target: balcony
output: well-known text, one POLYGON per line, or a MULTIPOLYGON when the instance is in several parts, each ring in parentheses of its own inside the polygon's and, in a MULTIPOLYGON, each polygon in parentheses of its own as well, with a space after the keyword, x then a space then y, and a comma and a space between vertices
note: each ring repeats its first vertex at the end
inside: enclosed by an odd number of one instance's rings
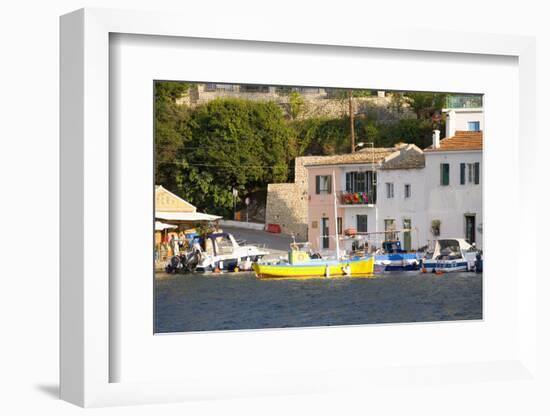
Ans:
POLYGON ((482 95, 462 94, 450 94, 446 96, 446 108, 450 109, 469 108, 481 108, 483 105, 482 95))
POLYGON ((352 192, 342 191, 338 192, 338 198, 340 205, 347 206, 372 206, 376 204, 376 193, 374 189, 373 191, 361 192, 352 192))

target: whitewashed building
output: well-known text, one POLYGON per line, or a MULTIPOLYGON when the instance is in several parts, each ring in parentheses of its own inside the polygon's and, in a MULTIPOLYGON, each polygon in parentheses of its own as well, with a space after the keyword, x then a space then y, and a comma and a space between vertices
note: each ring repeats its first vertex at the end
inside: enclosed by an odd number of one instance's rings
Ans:
POLYGON ((470 131, 457 129, 452 137, 439 140, 439 132, 435 130, 433 144, 424 151, 426 163, 425 169, 428 223, 431 242, 438 238, 462 237, 482 248, 483 217, 482 204, 482 175, 483 133, 479 131, 470 131))
POLYGON ((484 120, 482 106, 482 98, 480 95, 458 94, 448 95, 446 102, 446 108, 442 110, 446 118, 446 137, 454 137, 457 131, 484 131, 484 120))
POLYGON ((381 166, 377 176, 378 194, 377 198, 378 224, 378 231, 407 230, 412 231, 402 231, 393 235, 387 234, 380 234, 376 240, 379 244, 386 237, 400 238, 402 247, 407 250, 415 250, 427 244, 426 225, 425 159, 423 151, 413 144, 409 144, 399 149, 399 153, 392 154, 381 166))
POLYGON ((401 239, 403 248, 414 250, 427 245, 432 247, 437 238, 464 238, 482 248, 483 217, 482 198, 483 113, 481 108, 459 108, 447 110, 447 126, 452 125, 452 135, 440 140, 438 129, 434 132, 432 145, 423 150, 411 144, 400 144, 393 148, 366 149, 356 154, 321 157, 304 166, 308 169, 308 237, 313 248, 321 250, 333 250, 335 245, 335 234, 342 235, 347 228, 355 228, 358 233, 375 233, 375 245, 380 246, 386 231, 401 230, 391 236, 401 239), (333 187, 336 193, 337 206, 335 211, 333 187))

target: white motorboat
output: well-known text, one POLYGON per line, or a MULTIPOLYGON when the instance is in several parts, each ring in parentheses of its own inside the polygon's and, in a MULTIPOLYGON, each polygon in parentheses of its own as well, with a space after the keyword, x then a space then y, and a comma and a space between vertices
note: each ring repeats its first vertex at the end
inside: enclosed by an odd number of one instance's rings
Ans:
POLYGON ((200 259, 196 267, 195 271, 199 272, 216 271, 252 270, 252 264, 270 253, 257 246, 249 244, 240 245, 231 233, 221 232, 207 235, 200 243, 200 259))
POLYGON ((422 270, 425 272, 434 272, 438 273, 445 272, 472 271, 480 268, 481 257, 481 253, 475 246, 468 243, 465 239, 457 238, 452 239, 440 239, 436 241, 433 253, 428 253, 422 262, 422 270))

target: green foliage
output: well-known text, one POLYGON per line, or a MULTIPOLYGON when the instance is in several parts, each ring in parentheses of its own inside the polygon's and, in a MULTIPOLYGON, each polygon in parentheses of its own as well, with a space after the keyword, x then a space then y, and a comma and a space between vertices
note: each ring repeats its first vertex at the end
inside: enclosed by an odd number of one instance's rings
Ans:
POLYGON ((179 171, 178 162, 181 158, 181 151, 186 141, 189 140, 191 132, 189 127, 190 113, 187 107, 177 105, 175 101, 178 98, 188 90, 188 86, 173 82, 155 82, 155 99, 154 106, 155 128, 155 161, 156 165, 155 176, 155 180, 157 184, 161 184, 168 189, 175 191, 178 189, 178 173, 179 171))
MULTIPOLYGON (((173 177, 171 185, 175 183, 177 193, 202 210, 227 216, 232 211, 233 203, 232 188, 237 188, 241 196, 260 188, 265 188, 269 182, 285 182, 288 178, 288 169, 290 158, 288 143, 292 141, 293 132, 286 123, 283 112, 279 106, 271 102, 257 102, 239 99, 216 99, 196 108, 184 119, 185 129, 180 130, 181 135, 179 142, 171 134, 164 143, 160 142, 165 136, 165 123, 156 126, 158 147, 169 144, 167 153, 173 150, 172 145, 179 144, 175 160, 179 161, 166 168, 173 177)), ((168 179, 157 175, 157 180, 168 179)), ((175 129, 170 129, 170 133, 174 133, 175 129)))
MULTIPOLYGON (((294 121, 291 125, 297 134, 295 155, 329 155, 349 152, 349 119, 329 119, 317 118, 294 121)), ((422 149, 430 145, 433 127, 430 120, 408 119, 401 119, 394 123, 380 124, 366 118, 355 118, 356 142, 373 143, 377 147, 391 147, 397 143, 401 142, 414 143, 422 149)))
POLYGON ((298 118, 302 113, 304 109, 305 102, 302 96, 296 91, 291 91, 289 94, 289 113, 291 118, 294 119, 298 118))
MULTIPOLYGON (((349 117, 335 118, 300 118, 305 106, 303 98, 299 93, 290 89, 285 92, 289 95, 290 120, 277 103, 227 98, 214 100, 194 108, 178 103, 178 99, 190 93, 193 84, 163 81, 155 83, 154 115, 155 119, 155 181, 159 184, 181 196, 202 211, 230 217, 233 210, 232 188, 236 188, 241 198, 254 192, 265 191, 268 183, 284 182, 292 179, 294 158, 305 155, 329 155, 349 152, 349 117)), ((390 147, 399 142, 415 143, 423 149, 431 143, 432 128, 437 127, 430 116, 443 107, 444 94, 418 93, 394 94, 396 106, 408 101, 418 115, 418 119, 402 119, 387 123, 378 123, 373 117, 359 116, 354 119, 356 142, 374 143, 376 147, 390 147)), ((348 90, 331 90, 333 94, 340 94, 342 99, 347 99, 348 90)), ((354 91, 353 97, 372 94, 369 90, 354 91)))
MULTIPOLYGON (((345 99, 349 98, 349 89, 331 88, 326 90, 327 92, 327 96, 330 98, 345 99)), ((353 89, 351 95, 353 98, 364 97, 375 95, 375 94, 372 90, 360 89, 353 89)))
POLYGON ((180 98, 188 93, 191 86, 191 84, 182 82, 172 81, 155 81, 154 85, 155 89, 155 102, 164 101, 174 101, 180 98))
POLYGON ((399 142, 413 143, 422 149, 430 145, 432 140, 432 133, 433 127, 430 120, 414 119, 402 119, 395 123, 384 125, 384 127, 379 129, 379 134, 375 142, 378 146, 385 147, 389 147, 399 142))
POLYGON ((419 119, 430 119, 436 112, 441 111, 445 104, 446 94, 442 93, 420 92, 408 92, 404 94, 408 98, 411 105, 416 114, 419 119))

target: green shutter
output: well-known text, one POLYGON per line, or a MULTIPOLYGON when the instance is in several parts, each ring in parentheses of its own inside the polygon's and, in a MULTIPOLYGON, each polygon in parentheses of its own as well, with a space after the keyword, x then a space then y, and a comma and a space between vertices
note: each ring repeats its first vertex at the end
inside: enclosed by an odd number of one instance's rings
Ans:
POLYGON ((478 162, 476 162, 474 166, 474 180, 475 184, 479 184, 480 180, 480 163, 478 162))
POLYGON ((465 184, 465 175, 466 165, 465 163, 461 163, 460 166, 460 184, 463 185, 465 184))
POLYGON ((445 185, 443 186, 449 185, 449 164, 447 163, 443 163, 441 164, 440 165, 441 181, 441 185, 445 185))
POLYGON ((331 176, 327 176, 327 192, 330 194, 332 191, 332 178, 331 176))
POLYGON ((316 194, 320 194, 320 176, 316 176, 316 194))

